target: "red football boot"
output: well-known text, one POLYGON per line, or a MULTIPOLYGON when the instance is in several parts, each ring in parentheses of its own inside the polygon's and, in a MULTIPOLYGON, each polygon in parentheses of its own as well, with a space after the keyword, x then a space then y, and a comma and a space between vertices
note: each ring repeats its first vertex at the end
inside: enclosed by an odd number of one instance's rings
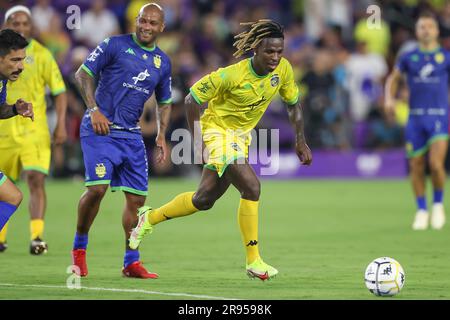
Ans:
POLYGON ((86 277, 88 273, 88 271, 86 261, 86 249, 76 249, 72 250, 72 263, 74 267, 73 268, 72 272, 82 277, 86 277))
POLYGON ((148 272, 143 265, 141 261, 135 261, 126 267, 122 269, 122 272, 125 277, 139 278, 146 279, 150 278, 153 279, 157 279, 158 275, 155 273, 148 272))

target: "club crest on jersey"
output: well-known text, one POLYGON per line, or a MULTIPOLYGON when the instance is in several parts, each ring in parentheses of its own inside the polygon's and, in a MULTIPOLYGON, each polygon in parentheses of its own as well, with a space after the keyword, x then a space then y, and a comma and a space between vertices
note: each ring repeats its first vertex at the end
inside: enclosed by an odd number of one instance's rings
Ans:
POLYGON ((159 69, 161 66, 161 56, 159 55, 155 55, 153 60, 155 67, 159 69))
POLYGON ((95 172, 98 177, 101 178, 105 177, 106 173, 106 168, 103 163, 98 163, 100 164, 96 164, 95 172))
POLYGON ((0 94, 2 92, 3 88, 3 83, 4 82, 0 81, 0 94))
POLYGON ((435 61, 439 64, 443 63, 445 59, 445 56, 440 52, 438 53, 436 53, 434 57, 435 61))
POLYGON ((405 147, 407 152, 408 153, 412 153, 414 150, 413 144, 411 143, 406 143, 405 147))
POLYGON ((279 82, 279 78, 278 74, 274 74, 270 80, 271 86, 274 87, 278 86, 279 82))
POLYGON ((242 151, 241 150, 238 144, 234 142, 232 143, 230 144, 232 145, 230 145, 232 149, 238 152, 242 151))
POLYGON ((132 77, 132 81, 133 80, 135 85, 136 85, 138 81, 143 81, 149 76, 151 75, 149 74, 147 69, 146 68, 144 72, 140 72, 138 76, 136 77, 132 77))

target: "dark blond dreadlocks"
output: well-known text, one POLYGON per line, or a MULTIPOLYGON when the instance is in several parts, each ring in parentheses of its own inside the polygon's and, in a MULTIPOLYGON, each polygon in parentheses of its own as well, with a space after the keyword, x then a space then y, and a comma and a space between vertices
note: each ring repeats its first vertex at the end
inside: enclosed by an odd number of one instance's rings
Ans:
POLYGON ((260 43, 264 38, 284 38, 283 30, 283 26, 269 19, 261 19, 256 22, 252 22, 240 23, 240 25, 250 26, 250 29, 239 34, 233 38, 238 40, 236 40, 233 45, 238 50, 232 55, 237 58, 238 58, 249 51, 255 49, 260 43))

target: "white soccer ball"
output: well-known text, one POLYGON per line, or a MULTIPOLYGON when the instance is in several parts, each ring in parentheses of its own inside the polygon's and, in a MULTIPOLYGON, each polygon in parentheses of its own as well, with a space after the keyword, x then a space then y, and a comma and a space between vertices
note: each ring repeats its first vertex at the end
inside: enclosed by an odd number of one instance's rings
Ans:
POLYGON ((381 257, 372 261, 367 267, 365 273, 365 283, 370 292, 378 296, 393 296, 399 293, 403 287, 405 282, 405 273, 401 265, 395 259, 388 257, 381 257))

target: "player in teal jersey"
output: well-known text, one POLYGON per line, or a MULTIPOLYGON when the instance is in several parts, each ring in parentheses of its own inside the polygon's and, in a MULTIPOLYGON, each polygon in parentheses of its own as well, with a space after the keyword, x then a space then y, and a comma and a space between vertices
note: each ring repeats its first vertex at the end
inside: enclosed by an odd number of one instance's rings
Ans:
POLYGON ((409 103, 409 117, 405 132, 407 155, 409 159, 410 173, 412 185, 416 197, 417 209, 415 219, 412 226, 413 230, 423 230, 428 228, 429 222, 429 215, 427 209, 425 193, 425 176, 426 152, 430 153, 428 159, 434 192, 431 219, 431 225, 433 229, 441 229, 445 223, 445 216, 443 204, 443 192, 446 176, 444 163, 447 152, 449 123, 448 118, 448 85, 450 69, 450 53, 439 46, 438 38, 439 34, 438 24, 433 15, 423 14, 416 23, 416 34, 419 44, 418 48, 406 53, 399 58, 396 66, 386 82, 386 97, 385 106, 388 114, 393 114, 398 84, 404 72, 410 92, 409 103))
MULTIPOLYGON (((144 205, 148 187, 148 167, 147 158, 139 124, 145 102, 154 94, 158 103, 158 135, 156 139, 159 152, 158 161, 164 161, 168 152, 166 147, 165 132, 169 122, 171 99, 171 65, 169 57, 156 45, 156 38, 164 29, 164 12, 159 5, 151 3, 142 7, 137 18, 136 33, 116 36, 106 39, 93 50, 76 74, 83 98, 88 108, 81 124, 80 135, 86 174, 86 191, 79 201, 77 228, 72 253, 74 271, 81 276, 87 276, 86 252, 90 228, 99 210, 101 202, 109 186, 112 191, 123 191, 126 199, 122 222, 126 240, 137 221, 136 213, 138 208, 144 205), (98 86, 94 79, 98 77, 98 86)), ((156 274, 147 271, 139 259, 139 251, 135 248, 131 249, 126 241, 124 260, 122 272, 125 277, 146 278, 157 278, 156 274)))

